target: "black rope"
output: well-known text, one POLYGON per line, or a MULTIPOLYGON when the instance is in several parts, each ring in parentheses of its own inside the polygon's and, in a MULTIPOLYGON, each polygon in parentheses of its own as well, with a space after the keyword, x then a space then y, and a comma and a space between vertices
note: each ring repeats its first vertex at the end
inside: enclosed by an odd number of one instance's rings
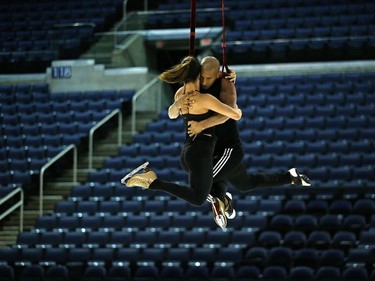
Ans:
POLYGON ((196 31, 195 33, 196 21, 196 0, 191 0, 191 8, 190 27, 190 39, 189 50, 189 54, 190 56, 194 56, 195 54, 195 39, 196 31))

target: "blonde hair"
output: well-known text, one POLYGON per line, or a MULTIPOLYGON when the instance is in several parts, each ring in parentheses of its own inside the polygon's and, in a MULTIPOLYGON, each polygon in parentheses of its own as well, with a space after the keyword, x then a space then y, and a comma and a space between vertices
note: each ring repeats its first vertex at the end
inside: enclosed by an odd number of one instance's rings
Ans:
POLYGON ((185 83, 195 81, 198 77, 200 73, 201 69, 201 66, 199 62, 195 57, 191 56, 184 57, 180 64, 178 64, 165 71, 159 75, 159 79, 166 82, 171 84, 180 83, 185 83))

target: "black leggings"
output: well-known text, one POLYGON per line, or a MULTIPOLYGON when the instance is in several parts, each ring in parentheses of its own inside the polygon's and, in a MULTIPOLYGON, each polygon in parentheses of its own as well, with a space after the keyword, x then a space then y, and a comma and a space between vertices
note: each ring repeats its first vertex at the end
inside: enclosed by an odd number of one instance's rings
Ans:
POLYGON ((279 173, 248 173, 245 165, 243 161, 244 155, 242 146, 239 145, 234 147, 225 149, 221 154, 214 157, 214 182, 210 194, 223 200, 227 189, 227 185, 226 182, 229 181, 235 188, 241 192, 247 192, 257 188, 266 187, 278 186, 290 183, 291 181, 289 172, 279 173))
POLYGON ((181 152, 180 159, 182 168, 188 173, 190 186, 185 186, 163 181, 159 179, 154 180, 149 188, 152 190, 157 190, 166 192, 188 202, 189 203, 196 206, 200 206, 204 204, 209 193, 213 182, 213 163, 212 161, 216 137, 211 137, 203 135, 199 135, 192 143, 185 144, 181 152))

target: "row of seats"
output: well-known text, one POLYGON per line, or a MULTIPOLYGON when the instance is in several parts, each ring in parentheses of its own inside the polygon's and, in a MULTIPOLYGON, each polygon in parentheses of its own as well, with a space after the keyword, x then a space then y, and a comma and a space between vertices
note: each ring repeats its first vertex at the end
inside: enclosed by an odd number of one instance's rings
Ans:
POLYGON ((59 265, 55 265, 48 267, 44 267, 40 265, 33 265, 25 267, 19 273, 6 265, 0 266, 0 270, 6 280, 14 280, 15 276, 19 276, 23 280, 29 280, 26 278, 38 278, 41 280, 57 280, 68 281, 70 277, 75 278, 79 278, 83 281, 96 280, 105 280, 110 281, 121 280, 128 281, 133 280, 138 281, 145 280, 175 280, 182 279, 190 281, 201 279, 207 279, 215 281, 226 280, 254 281, 258 280, 361 280, 366 281, 375 279, 375 270, 367 272, 365 268, 352 266, 347 268, 341 272, 339 268, 328 266, 315 270, 308 266, 298 266, 292 267, 289 272, 284 267, 276 266, 270 266, 262 270, 255 266, 242 265, 235 269, 227 264, 217 264, 210 270, 202 263, 193 262, 185 269, 178 264, 165 262, 160 270, 152 263, 139 263, 132 271, 130 268, 115 264, 107 268, 101 265, 89 265, 81 275, 75 275, 69 272, 69 267, 59 265))
POLYGON ((246 76, 238 77, 236 82, 243 86, 244 82, 248 86, 254 85, 258 87, 265 87, 274 85, 283 89, 286 87, 292 89, 296 88, 303 91, 307 90, 310 92, 316 87, 333 88, 340 91, 346 89, 350 90, 354 87, 365 87, 370 90, 373 84, 371 80, 375 74, 372 70, 364 72, 340 72, 318 73, 302 74, 284 75, 266 76, 244 77, 246 76))
MULTIPOLYGON (((186 263, 190 261, 200 261, 211 265, 215 262, 230 263, 245 263, 257 266, 264 267, 267 265, 279 265, 289 268, 294 265, 308 265, 315 269, 321 266, 336 266, 340 268, 354 264, 358 264, 371 267, 373 260, 370 252, 364 248, 349 249, 347 254, 341 249, 332 249, 318 250, 313 248, 304 248, 292 249, 287 246, 274 246, 271 248, 266 248, 258 246, 246 247, 241 248, 234 244, 229 247, 219 247, 218 244, 208 244, 202 247, 197 244, 179 244, 179 247, 163 247, 145 248, 145 243, 135 243, 127 247, 115 247, 111 246, 107 247, 66 247, 61 243, 62 247, 56 248, 47 247, 43 249, 42 247, 30 248, 10 248, 5 251, 2 250, 2 254, 7 254, 8 258, 8 265, 16 265, 40 264, 49 262, 51 264, 68 264, 74 262, 79 262, 84 265, 94 262, 109 264, 118 261, 133 263, 140 261, 149 261, 156 262, 167 261, 181 263, 186 263), (10 262, 14 258, 14 263, 10 262)), ((243 244, 244 237, 240 240, 243 244)))
MULTIPOLYGON (((54 211, 58 213, 71 214, 75 212, 84 213, 107 212, 111 213, 124 212, 139 212, 144 209, 149 212, 154 212, 158 213, 167 211, 183 213, 192 207, 184 201, 178 200, 174 200, 168 196, 158 196, 149 203, 145 197, 138 194, 133 190, 125 187, 117 187, 116 185, 100 184, 97 182, 72 187, 68 201, 57 202, 54 211), (132 201, 127 201, 123 202, 123 198, 132 198, 132 201)), ((249 193, 242 194, 237 191, 234 196, 234 206, 241 206, 242 211, 265 213, 273 213, 285 210, 291 212, 294 207, 296 213, 302 214, 306 212, 309 213, 318 208, 322 214, 359 214, 369 216, 375 209, 375 205, 372 201, 371 197, 359 198, 353 195, 336 200, 332 202, 326 199, 320 199, 315 197, 299 199, 292 197, 290 200, 280 196, 272 199, 255 198, 249 193)), ((203 211, 207 209, 202 207, 197 207, 196 211, 203 211)))
MULTIPOLYGON (((285 41, 235 41, 227 42, 227 59, 233 64, 245 64, 303 62, 330 61, 357 60, 362 60, 373 59, 375 55, 374 41, 372 37, 352 37, 350 38, 341 38, 332 40, 324 41, 317 39, 304 40, 292 39, 285 41)), ((216 45, 212 47, 213 56, 220 57, 222 53, 221 45, 216 45)))
MULTIPOLYGON (((38 115, 38 122, 33 124, 22 123, 18 125, 14 125, 10 124, 2 126, 2 133, 6 138, 5 143, 10 146, 13 147, 17 150, 16 146, 11 144, 12 141, 12 137, 17 137, 21 139, 23 135, 28 136, 54 135, 81 134, 86 134, 87 132, 86 128, 89 124, 91 126, 97 122, 101 120, 111 112, 109 111, 104 111, 100 112, 92 112, 92 116, 88 115, 75 115, 71 114, 72 118, 71 122, 60 122, 55 119, 53 115, 50 115, 50 118, 44 121, 44 119, 40 118, 42 115, 38 115), (87 121, 81 120, 81 116, 88 119, 87 121), (78 121, 74 121, 74 117, 80 120, 78 121)), ((27 146, 25 150, 28 150, 27 146)), ((21 147, 20 150, 23 150, 21 147)))
POLYGON ((363 25, 358 25, 347 27, 337 26, 339 27, 334 26, 325 28, 322 27, 318 28, 277 28, 261 30, 251 26, 251 22, 241 22, 237 24, 241 26, 237 28, 233 31, 229 31, 226 36, 227 41, 250 40, 272 40, 281 39, 286 40, 296 38, 305 40, 318 38, 326 43, 330 44, 335 42, 334 37, 340 38, 341 37, 346 37, 350 40, 356 39, 354 37, 367 36, 372 36, 375 32, 375 24, 363 25))
MULTIPOLYGON (((27 239, 19 238, 18 243, 33 246, 37 244, 51 244, 58 246, 58 242, 64 240, 64 234, 58 232, 67 232, 66 237, 76 238, 76 243, 64 243, 68 244, 83 244, 88 234, 80 232, 96 233, 109 232, 101 237, 108 243, 113 232, 142 232, 140 233, 155 231, 143 243, 152 244, 152 242, 175 244, 177 242, 168 241, 161 238, 158 232, 174 231, 173 228, 178 228, 187 233, 202 228, 204 233, 208 231, 217 232, 212 215, 208 212, 202 213, 198 212, 186 215, 171 211, 167 213, 137 212, 132 212, 125 208, 126 213, 118 207, 119 212, 111 214, 107 212, 97 213, 76 213, 72 215, 61 213, 55 216, 44 216, 36 221, 36 232, 19 235, 27 239), (48 238, 48 237, 60 237, 56 242, 48 238), (38 231, 44 233, 39 235, 38 231), (69 234, 76 231, 76 234, 69 234)), ((332 245, 339 245, 338 241, 344 237, 348 245, 342 243, 341 247, 369 244, 373 244, 374 233, 364 229, 368 226, 374 228, 374 216, 366 220, 366 216, 357 214, 349 215, 328 214, 322 215, 319 219, 314 215, 302 214, 298 216, 288 215, 281 212, 273 216, 269 221, 265 218, 261 218, 261 213, 251 214, 244 208, 237 207, 241 211, 236 219, 229 222, 228 230, 234 232, 248 232, 244 226, 248 226, 251 233, 243 234, 248 237, 248 244, 251 242, 255 232, 261 231, 259 239, 263 238, 261 244, 289 244, 290 247, 294 242, 297 247, 312 245, 318 241, 319 247, 328 247, 332 245)), ((223 244, 246 242, 245 240, 239 241, 233 233, 221 234, 223 244)), ((133 236, 140 238, 137 234, 128 233, 124 244, 130 243, 133 236)), ((195 240, 188 243, 204 244, 203 240, 195 240)), ((202 233, 198 236, 202 238, 207 235, 202 233)), ((174 234, 174 238, 178 238, 181 234, 174 234)), ((209 236, 206 243, 212 240, 209 236)), ((136 242, 142 243, 138 239, 136 242)), ((267 214, 271 216, 272 212, 267 214)), ((182 239, 179 243, 183 243, 182 239)))
POLYGON ((26 84, 25 86, 21 85, 13 86, 15 85, 4 85, 0 88, 1 96, 1 103, 4 109, 10 108, 10 110, 14 110, 14 107, 26 106, 33 107, 44 107, 57 111, 68 111, 73 106, 80 105, 86 107, 94 107, 115 101, 129 99, 134 94, 134 90, 121 90, 91 91, 77 92, 73 91, 64 93, 54 93, 52 94, 48 92, 48 85, 42 84, 38 87, 38 85, 32 85, 26 84))
MULTIPOLYGON (((280 27, 296 27, 305 26, 309 27, 316 26, 324 26, 338 24, 344 25, 372 23, 373 16, 370 12, 375 8, 371 3, 364 3, 349 5, 350 4, 340 5, 314 5, 311 3, 304 7, 298 7, 298 5, 291 7, 283 7, 280 4, 277 8, 265 9, 259 7, 255 8, 246 7, 252 2, 241 3, 241 7, 235 8, 236 2, 224 4, 229 8, 226 14, 229 24, 232 29, 238 29, 237 21, 243 21, 248 20, 252 25, 253 29, 268 29, 273 26, 280 27)), ((166 12, 162 14, 150 14, 146 26, 150 26, 155 23, 157 28, 172 28, 171 23, 177 24, 175 27, 186 27, 189 22, 189 16, 185 13, 167 13, 169 11, 189 9, 191 7, 184 7, 174 8, 177 4, 166 5, 161 3, 158 8, 166 12)), ((197 11, 197 25, 203 25, 210 22, 216 25, 221 25, 220 11, 206 12, 208 11, 197 11)), ((221 8, 217 3, 199 3, 198 9, 215 8, 221 8)))
MULTIPOLYGON (((370 8, 374 8, 374 5, 370 2, 352 3, 348 3, 344 1, 337 1, 328 3, 321 1, 313 1, 314 6, 311 7, 312 2, 310 0, 302 1, 290 1, 290 2, 282 0, 272 1, 255 1, 233 0, 231 1, 226 1, 225 5, 229 8, 231 12, 239 12, 252 13, 257 16, 264 15, 264 18, 269 18, 269 14, 280 13, 290 15, 312 15, 314 14, 318 16, 325 15, 337 15, 338 12, 344 14, 356 11, 356 13, 367 11, 370 8)), ((189 9, 190 7, 189 3, 176 3, 172 1, 161 1, 159 5, 159 9, 164 10, 170 10, 189 9)), ((212 7, 217 3, 213 1, 203 1, 199 3, 199 8, 205 8, 212 7)))
MULTIPOLYGON (((312 200, 314 204, 317 204, 323 213, 327 213, 327 205, 336 200, 347 200, 353 204, 360 199, 373 199, 374 195, 371 188, 365 192, 359 192, 357 187, 338 189, 342 192, 335 192, 335 189, 314 188, 314 192, 307 192, 302 188, 292 188, 286 186, 275 188, 265 188, 255 189, 248 193, 244 193, 231 189, 232 195, 235 198, 233 203, 238 205, 238 199, 243 200, 243 204, 247 204, 247 209, 253 211, 256 209, 263 208, 269 203, 275 204, 279 208, 284 201, 289 200, 303 200, 307 206, 312 200), (267 200, 272 198, 272 202, 267 200)), ((172 200, 170 196, 162 192, 145 193, 137 188, 127 188, 118 181, 116 182, 107 182, 103 184, 96 182, 87 182, 83 184, 73 186, 67 199, 74 201, 88 200, 89 197, 96 201, 107 200, 124 201, 127 197, 132 199, 125 202, 128 204, 136 204, 132 206, 137 210, 136 206, 142 206, 146 202, 148 198, 160 201, 164 201, 169 204, 168 209, 175 205, 171 211, 176 211, 175 209, 178 205, 178 210, 184 212, 194 207, 182 200, 172 200), (138 202, 130 203, 134 200, 138 202)), ((371 210, 368 205, 365 209, 371 210)), ((309 212, 313 211, 309 209, 309 212)))
POLYGON ((281 33, 285 30, 291 29, 296 31, 296 37, 302 38, 306 36, 306 31, 311 36, 311 33, 319 36, 312 36, 313 37, 339 36, 352 35, 366 35, 367 28, 371 28, 374 19, 372 14, 364 12, 363 17, 361 17, 355 14, 351 15, 329 16, 304 16, 299 14, 292 18, 291 17, 285 18, 281 17, 277 18, 264 18, 258 19, 252 17, 243 11, 239 11, 234 14, 239 17, 230 16, 235 22, 235 27, 232 32, 235 31, 258 30, 261 34, 266 35, 268 30, 277 30, 281 33))

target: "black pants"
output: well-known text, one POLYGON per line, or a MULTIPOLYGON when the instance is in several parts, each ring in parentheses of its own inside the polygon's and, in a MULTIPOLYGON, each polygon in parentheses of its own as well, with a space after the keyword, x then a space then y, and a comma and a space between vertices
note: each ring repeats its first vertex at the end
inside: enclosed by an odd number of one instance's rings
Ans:
POLYGON ((279 173, 248 173, 244 161, 243 163, 244 153, 242 146, 238 145, 231 148, 227 148, 219 155, 214 155, 214 181, 210 193, 213 197, 217 197, 223 200, 227 189, 227 182, 230 182, 235 188, 241 192, 247 192, 257 188, 266 187, 278 186, 290 183, 291 181, 289 172, 279 173))
POLYGON ((200 206, 204 204, 213 184, 213 162, 212 160, 216 141, 216 137, 211 137, 204 135, 199 135, 195 140, 189 143, 185 143, 180 156, 181 167, 188 173, 190 186, 185 186, 163 181, 159 179, 154 180, 149 188, 152 190, 156 190, 163 191, 182 199, 195 206, 200 206))

